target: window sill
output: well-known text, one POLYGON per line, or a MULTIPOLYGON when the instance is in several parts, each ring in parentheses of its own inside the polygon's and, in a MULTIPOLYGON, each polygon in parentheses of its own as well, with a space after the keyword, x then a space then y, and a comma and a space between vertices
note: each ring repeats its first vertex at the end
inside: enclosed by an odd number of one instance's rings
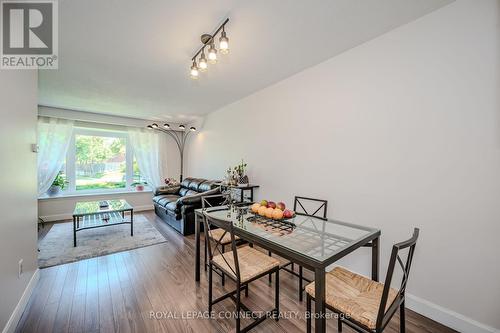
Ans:
POLYGON ((87 192, 83 193, 62 193, 58 195, 52 196, 45 194, 39 197, 38 196, 38 200, 43 200, 62 199, 66 198, 85 197, 95 197, 99 196, 123 194, 128 195, 128 194, 149 193, 154 192, 150 189, 146 189, 142 191, 138 191, 134 189, 130 190, 108 191, 87 192))

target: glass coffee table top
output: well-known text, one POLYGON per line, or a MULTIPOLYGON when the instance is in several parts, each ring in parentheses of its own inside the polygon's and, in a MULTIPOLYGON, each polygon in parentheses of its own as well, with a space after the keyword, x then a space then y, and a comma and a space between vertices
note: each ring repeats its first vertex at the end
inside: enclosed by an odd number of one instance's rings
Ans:
POLYGON ((74 211, 73 216, 80 216, 97 214, 114 212, 118 212, 130 210, 134 208, 123 199, 117 199, 115 200, 104 200, 108 202, 109 206, 105 208, 100 208, 99 205, 100 201, 78 202, 77 203, 74 211))

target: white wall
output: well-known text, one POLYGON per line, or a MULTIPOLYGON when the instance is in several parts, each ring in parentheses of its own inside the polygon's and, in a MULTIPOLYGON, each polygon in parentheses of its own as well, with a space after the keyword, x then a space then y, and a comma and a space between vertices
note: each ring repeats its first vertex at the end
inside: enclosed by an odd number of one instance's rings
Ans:
MULTIPOLYGON (((37 268, 37 203, 36 154, 31 151, 31 144, 36 143, 37 99, 37 72, 25 70, 0 70, 0 154, 1 158, 0 167, 0 264, 0 329, 4 328, 14 311, 37 268), (24 262, 24 273, 18 279, 18 263, 21 258, 24 262)), ((14 328, 18 318, 12 318, 10 329, 14 328)), ((22 299, 27 300, 27 296, 22 299)))
MULTIPOLYGON (((458 0, 452 4, 219 110, 207 117, 203 130, 190 142, 187 175, 221 178, 225 169, 243 158, 249 162, 250 181, 260 184, 259 196, 291 203, 294 194, 329 199, 329 217, 382 228, 382 266, 385 271, 391 245, 410 236, 413 226, 421 227, 421 232, 408 292, 416 296, 409 300, 409 306, 463 331, 492 331, 500 326, 500 274, 498 238, 500 231, 500 55, 499 0, 458 0)), ((360 250, 342 262, 357 271, 369 273, 369 250, 360 250)))

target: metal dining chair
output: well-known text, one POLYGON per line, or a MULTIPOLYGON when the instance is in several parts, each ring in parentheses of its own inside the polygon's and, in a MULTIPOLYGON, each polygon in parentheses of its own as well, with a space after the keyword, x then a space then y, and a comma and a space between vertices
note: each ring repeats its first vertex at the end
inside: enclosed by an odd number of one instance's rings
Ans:
MULTIPOLYGON (((202 209, 205 210, 212 207, 227 204, 227 198, 222 194, 212 195, 202 196, 202 209), (224 198, 226 200, 220 200, 224 198)), ((220 229, 212 229, 210 235, 211 239, 220 239, 222 253, 226 251, 226 246, 230 245, 231 241, 230 235, 223 230, 219 228, 220 229)), ((206 272, 208 266, 207 255, 207 243, 205 243, 204 252, 204 267, 206 272)), ((236 236, 237 245, 241 245, 247 242, 236 236)), ((220 272, 221 278, 221 283, 224 287, 225 283, 225 276, 223 272, 220 272)), ((245 293, 248 297, 248 288, 245 293)))
MULTIPOLYGON (((385 281, 383 284, 340 267, 335 268, 325 276, 326 284, 325 307, 338 315, 338 331, 342 332, 342 324, 346 324, 357 332, 379 333, 383 331, 399 307, 400 315, 400 333, 405 332, 405 293, 417 240, 419 235, 419 229, 415 228, 412 237, 405 241, 398 243, 393 246, 385 281), (397 261, 403 273, 399 291, 391 287, 391 283, 397 261), (400 251, 408 249, 405 264, 400 255, 400 251)), ((306 286, 307 300, 307 311, 311 314, 311 303, 315 298, 315 290, 314 281, 306 286)), ((309 315, 307 319, 307 332, 311 333, 311 320, 309 315)))
POLYGON ((209 257, 208 266, 209 279, 208 284, 208 311, 211 313, 213 305, 227 298, 231 298, 236 306, 236 332, 246 332, 265 320, 270 317, 274 317, 277 322, 279 318, 279 261, 249 246, 237 247, 233 223, 229 221, 218 220, 205 216, 204 225, 205 240, 208 245, 208 253, 209 257), (249 283, 266 275, 276 273, 275 296, 275 306, 272 310, 264 312, 266 314, 260 315, 251 310, 241 302, 241 290, 247 291, 249 283), (222 271, 225 275, 236 283, 236 289, 215 299, 212 299, 212 274, 215 269, 222 271), (245 327, 241 329, 240 311, 243 309, 246 313, 251 313, 251 318, 255 320, 245 327), (225 252, 221 251, 221 240, 228 234, 231 240, 231 251, 225 252), (211 234, 211 226, 215 226, 224 231, 220 239, 211 234))
MULTIPOLYGON (((327 212, 328 202, 327 200, 298 196, 294 196, 294 202, 293 209, 297 215, 313 217, 319 218, 323 220, 327 220, 327 212), (309 205, 305 202, 313 203, 313 207, 309 207, 309 205), (309 211, 314 210, 312 213, 309 211)), ((303 267, 299 265, 299 270, 298 275, 294 269, 294 263, 289 261, 281 265, 281 269, 282 269, 295 276, 299 277, 299 301, 303 301, 303 290, 304 292, 303 282, 312 282, 303 276, 303 267), (289 265, 292 268, 288 268, 289 265)), ((271 256, 272 255, 271 251, 268 251, 268 255, 271 256)), ((269 276, 269 282, 271 282, 271 276, 269 276)))

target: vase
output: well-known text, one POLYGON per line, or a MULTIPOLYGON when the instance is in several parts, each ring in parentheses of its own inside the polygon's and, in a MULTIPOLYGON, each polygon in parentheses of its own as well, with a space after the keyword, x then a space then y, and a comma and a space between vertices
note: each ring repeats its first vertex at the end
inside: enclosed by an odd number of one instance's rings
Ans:
POLYGON ((243 175, 238 178, 238 185, 241 186, 247 186, 249 183, 249 179, 247 175, 243 175))
POLYGON ((47 190, 47 194, 50 196, 54 196, 59 195, 60 191, 61 191, 61 187, 59 186, 52 186, 47 190))

